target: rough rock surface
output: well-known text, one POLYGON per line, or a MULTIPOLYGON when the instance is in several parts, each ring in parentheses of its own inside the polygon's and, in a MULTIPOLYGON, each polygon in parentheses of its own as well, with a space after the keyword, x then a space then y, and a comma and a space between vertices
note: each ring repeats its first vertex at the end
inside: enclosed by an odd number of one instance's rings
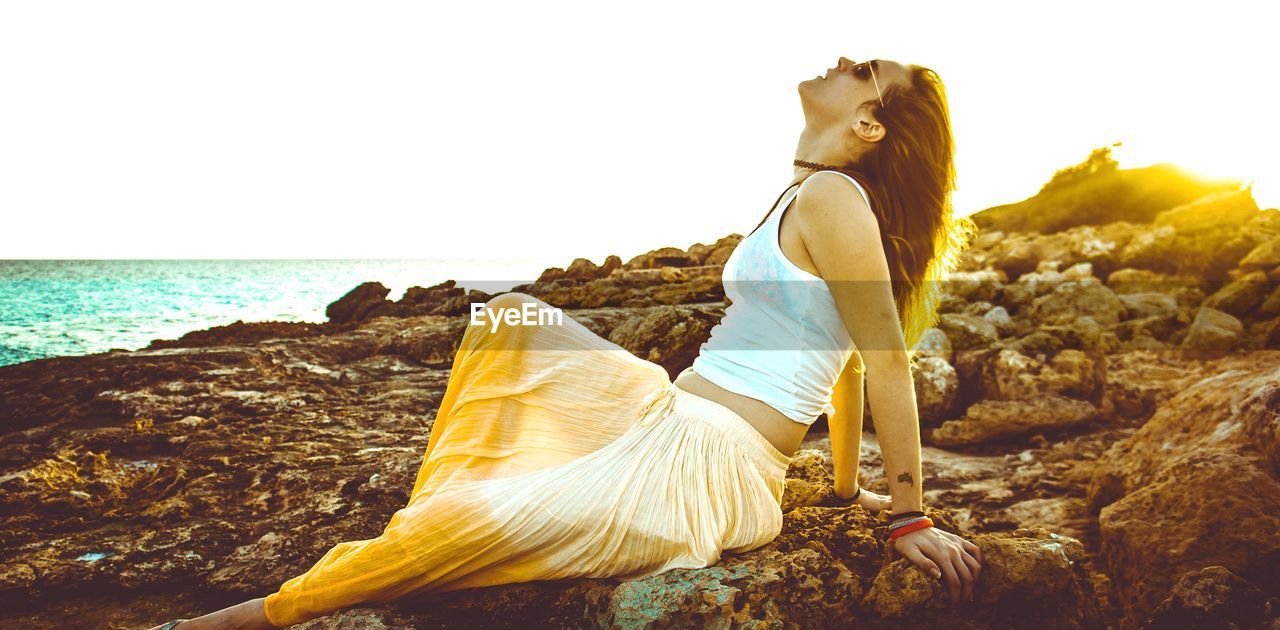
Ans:
POLYGON ((1148 611, 1166 597, 1182 575, 1210 566, 1221 566, 1270 593, 1280 592, 1280 538, 1274 535, 1280 524, 1280 479, 1280 360, 1270 355, 1222 362, 1215 372, 1165 402, 1147 422, 1132 435, 1114 444, 1102 457, 1089 484, 1089 509, 1099 512, 1099 527, 1104 559, 1116 590, 1139 611, 1148 611))
MULTIPOLYGON (((1280 269, 1275 256, 1280 210, 1258 210, 1246 193, 1178 185, 1163 197, 1144 179, 1106 174, 1105 189, 1121 211, 1110 221, 1092 209, 1087 222, 1061 215, 1023 220, 1005 207, 987 220, 943 298, 941 319, 920 344, 913 367, 922 426, 925 507, 938 524, 979 544, 985 560, 976 603, 949 612, 942 587, 882 545, 886 516, 834 505, 825 418, 815 423, 788 471, 783 533, 768 546, 704 569, 680 570, 632 583, 584 580, 499 586, 344 610, 303 627, 900 627, 916 624, 974 627, 1167 627, 1222 619, 1241 627, 1275 627, 1280 611, 1280 521, 1280 269)), ((0 369, 0 625, 143 627, 261 596, 308 567, 336 542, 374 537, 408 498, 470 304, 491 297, 450 283, 412 289, 394 303, 383 285, 370 281, 334 302, 328 323, 239 322, 156 342, 144 350, 42 359, 0 369)), ((725 308, 719 272, 741 236, 730 235, 713 244, 654 250, 625 262, 614 256, 599 265, 580 258, 517 288, 561 307, 599 335, 675 374, 687 367, 725 308)), ((859 465, 866 488, 886 491, 870 407, 859 465)), ((1045 202, 1068 199, 1073 179, 1044 192, 1045 202)))

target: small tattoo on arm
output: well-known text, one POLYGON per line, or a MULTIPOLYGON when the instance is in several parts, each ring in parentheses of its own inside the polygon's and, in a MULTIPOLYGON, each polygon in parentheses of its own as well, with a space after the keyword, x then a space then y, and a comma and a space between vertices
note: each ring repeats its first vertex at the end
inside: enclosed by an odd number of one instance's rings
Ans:
POLYGON ((914 485, 913 479, 909 473, 904 472, 897 477, 897 481, 905 483, 908 485, 914 485))

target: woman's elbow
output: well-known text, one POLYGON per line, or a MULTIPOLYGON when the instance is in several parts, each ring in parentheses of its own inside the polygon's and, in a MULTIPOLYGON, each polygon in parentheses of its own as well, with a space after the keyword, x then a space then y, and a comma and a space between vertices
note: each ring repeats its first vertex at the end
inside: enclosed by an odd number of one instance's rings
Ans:
POLYGON ((910 358, 905 348, 896 348, 861 352, 859 361, 862 366, 862 372, 869 377, 903 369, 909 369, 910 358))

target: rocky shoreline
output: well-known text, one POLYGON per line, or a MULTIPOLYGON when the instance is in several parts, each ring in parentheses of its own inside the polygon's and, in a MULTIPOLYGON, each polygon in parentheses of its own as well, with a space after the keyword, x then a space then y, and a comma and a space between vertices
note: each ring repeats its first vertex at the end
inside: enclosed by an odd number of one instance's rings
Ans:
MULTIPOLYGON (((830 503, 830 450, 824 422, 816 423, 788 473, 784 530, 773 544, 706 569, 677 571, 633 583, 586 580, 502 586, 350 609, 303 627, 859 626, 888 628, 918 623, 994 627, 1162 627, 1195 625, 1276 628, 1280 613, 1280 434, 1280 210, 1259 210, 1249 193, 1149 169, 1105 170, 1063 178, 1031 200, 974 215, 981 230, 949 284, 939 324, 921 341, 915 371, 923 439, 926 510, 941 527, 964 533, 982 547, 985 566, 976 604, 949 612, 942 588, 881 546, 886 519, 830 503), (1116 211, 1097 212, 1097 189, 1116 211)), ((308 567, 336 542, 374 537, 407 500, 470 303, 491 297, 449 283, 411 290, 393 303, 386 287, 370 281, 329 305, 327 323, 243 322, 192 333, 136 351, 44 359, 0 368, 0 550, 0 625, 74 623, 117 628, 142 627, 265 594, 308 567)), ((513 289, 542 298, 622 348, 676 373, 688 366, 725 307, 719 271, 741 237, 733 234, 709 245, 654 250, 625 262, 612 256, 599 266, 582 258, 513 289)), ((869 488, 885 491, 869 409, 861 475, 869 488)))

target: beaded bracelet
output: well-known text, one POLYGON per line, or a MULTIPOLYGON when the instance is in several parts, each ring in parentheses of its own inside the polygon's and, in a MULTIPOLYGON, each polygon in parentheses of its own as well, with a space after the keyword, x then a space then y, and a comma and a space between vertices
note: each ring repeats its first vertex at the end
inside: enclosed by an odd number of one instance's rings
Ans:
POLYGON ((910 524, 900 527, 891 532, 888 537, 888 541, 892 542, 897 538, 908 533, 918 530, 935 526, 929 518, 925 517, 923 520, 914 522, 910 524))
POLYGON ((901 513, 894 514, 890 514, 890 519, 895 520, 906 517, 910 517, 925 516, 924 512, 920 511, 909 511, 901 513))
POLYGON ((915 517, 898 521, 891 522, 887 529, 891 532, 896 529, 909 524, 923 520, 928 517, 921 517, 915 517))

